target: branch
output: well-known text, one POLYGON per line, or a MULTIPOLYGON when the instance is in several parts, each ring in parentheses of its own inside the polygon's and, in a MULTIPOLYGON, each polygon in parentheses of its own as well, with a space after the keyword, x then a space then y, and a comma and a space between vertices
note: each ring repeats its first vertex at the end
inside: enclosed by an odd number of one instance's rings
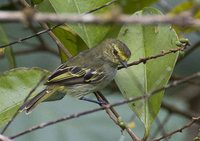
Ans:
POLYGON ((12 140, 0 134, 0 141, 12 141, 12 140))
MULTIPOLYGON (((193 85, 200 86, 200 81, 196 80, 191 80, 186 83, 193 85)), ((172 76, 171 76, 170 80, 178 80, 182 79, 182 77, 174 75, 172 76)))
MULTIPOLYGON (((66 48, 65 47, 55 34, 51 31, 48 32, 48 33, 52 39, 53 39, 60 50, 62 50, 67 57, 67 58, 71 58, 72 56, 68 49, 66 48)), ((49 29, 49 26, 48 25, 44 23, 40 23, 43 28, 45 29, 49 29)))
POLYGON ((163 139, 167 138, 179 132, 183 132, 181 131, 192 126, 195 122, 199 122, 200 120, 200 116, 196 117, 193 117, 191 121, 182 127, 167 134, 166 135, 152 141, 159 141, 163 139))
POLYGON ((165 15, 158 15, 138 16, 134 15, 132 16, 123 14, 115 15, 111 13, 111 14, 98 15, 90 14, 85 15, 69 14, 64 13, 60 14, 46 13, 34 13, 34 11, 30 12, 16 11, 15 12, 9 11, 0 11, 0 21, 3 22, 23 22, 28 20, 26 19, 36 22, 50 22, 62 24, 65 23, 71 23, 75 24, 79 23, 90 24, 101 24, 99 25, 105 24, 109 24, 113 23, 120 24, 141 24, 145 25, 166 24, 171 24, 179 26, 183 26, 200 27, 200 20, 198 19, 193 18, 191 13, 189 12, 184 12, 180 14, 175 16, 165 15))
MULTIPOLYGON (((53 42, 54 40, 59 49, 63 51, 68 58, 72 57, 71 53, 69 52, 67 48, 65 48, 65 47, 61 42, 54 34, 51 30, 49 31, 48 32, 48 33, 53 40, 53 42)), ((25 1, 27 0, 20 0, 20 2, 25 8, 24 12, 23 10, 24 13, 29 15, 28 17, 32 15, 33 14, 35 13, 33 11, 35 10, 32 10, 30 5, 25 1)), ((40 25, 45 29, 49 29, 49 27, 46 23, 42 22, 39 22, 40 25)), ((30 25, 32 24, 32 20, 29 18, 26 19, 28 20, 24 21, 30 25)))
POLYGON ((100 104, 101 107, 105 107, 105 110, 107 114, 108 114, 112 121, 113 119, 114 123, 120 127, 122 131, 124 130, 128 131, 127 132, 133 140, 134 141, 141 141, 137 136, 127 125, 122 119, 115 109, 113 107, 107 108, 107 105, 109 105, 109 101, 100 93, 102 92, 96 91, 98 92, 94 92, 95 96, 97 97, 98 101, 104 101, 107 103, 105 104, 100 104))
MULTIPOLYGON (((141 63, 145 63, 149 60, 155 59, 166 55, 172 53, 176 53, 177 51, 181 51, 185 49, 187 46, 188 45, 181 47, 180 47, 173 49, 168 50, 170 51, 161 51, 161 53, 148 57, 141 58, 137 61, 135 61, 131 63, 130 62, 127 66, 129 67, 135 65, 137 65, 141 63)), ((121 66, 117 68, 119 69, 118 70, 122 69, 123 68, 125 67, 121 66)))
MULTIPOLYGON (((159 92, 166 89, 177 86, 190 80, 195 78, 200 77, 200 72, 198 72, 196 73, 191 75, 184 78, 180 80, 174 81, 170 83, 169 84, 159 88, 147 94, 145 94, 141 96, 133 98, 128 98, 127 100, 123 100, 109 105, 107 105, 107 108, 118 106, 128 103, 136 101, 147 98, 154 95, 159 92)), ((61 122, 72 119, 76 118, 90 114, 94 113, 95 112, 101 111, 105 109, 105 107, 101 107, 97 108, 85 111, 78 113, 73 114, 62 117, 55 120, 50 121, 45 123, 42 123, 39 125, 34 126, 28 129, 10 137, 12 139, 34 131, 38 129, 41 129, 48 126, 61 122)))
MULTIPOLYGON (((54 26, 53 26, 49 28, 46 28, 46 29, 39 32, 35 34, 28 36, 24 38, 20 38, 16 41, 11 42, 11 43, 0 46, 0 48, 3 48, 14 44, 21 43, 21 42, 32 38, 38 36, 47 32, 49 32, 58 27, 64 24, 59 24, 54 26)), ((82 15, 86 15, 97 11, 101 9, 111 5, 112 4, 118 0, 112 0, 112 1, 105 4, 89 11, 82 14, 82 15)), ((30 7, 29 6, 26 2, 27 1, 20 1, 22 4, 23 5, 26 7, 30 7)), ((17 2, 19 1, 17 0, 16 0, 17 2)), ((1 18, 1 14, 0 16, 1 18)))
POLYGON ((37 34, 33 34, 29 36, 23 38, 19 38, 18 40, 8 43, 10 44, 1 45, 0 48, 2 48, 13 45, 14 44, 21 43, 21 42, 32 38, 40 35, 50 31, 58 27, 59 26, 60 26, 60 24, 55 26, 53 26, 49 28, 36 33, 37 34))

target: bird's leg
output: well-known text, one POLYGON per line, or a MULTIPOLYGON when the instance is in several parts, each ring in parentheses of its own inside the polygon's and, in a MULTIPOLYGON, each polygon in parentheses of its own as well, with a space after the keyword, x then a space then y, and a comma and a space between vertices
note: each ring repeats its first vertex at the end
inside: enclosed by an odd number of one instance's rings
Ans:
POLYGON ((102 100, 102 101, 95 100, 93 99, 87 98, 83 96, 84 97, 79 98, 79 100, 87 101, 90 102, 95 103, 100 105, 105 104, 107 104, 107 102, 102 100))

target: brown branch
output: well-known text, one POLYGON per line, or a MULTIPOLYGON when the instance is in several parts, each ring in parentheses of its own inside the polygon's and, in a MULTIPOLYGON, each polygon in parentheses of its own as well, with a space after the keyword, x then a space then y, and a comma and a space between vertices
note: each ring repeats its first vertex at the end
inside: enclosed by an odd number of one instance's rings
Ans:
MULTIPOLYGON (((36 36, 37 40, 40 42, 41 46, 47 46, 45 42, 41 36, 36 36)), ((36 28, 35 28, 31 22, 30 22, 28 26, 30 29, 30 31, 31 29, 33 33, 36 34, 37 32, 36 28)))
MULTIPOLYGON (((61 42, 51 30, 49 31, 48 32, 48 33, 53 40, 54 40, 56 44, 64 53, 68 58, 72 57, 71 53, 66 49, 68 48, 65 48, 65 47, 61 42)), ((44 23, 41 23, 41 26, 45 29, 49 29, 48 25, 44 23)))
POLYGON ((0 134, 0 141, 12 141, 12 140, 0 134))
POLYGON ((141 24, 145 25, 166 24, 171 24, 179 26, 185 26, 200 27, 200 20, 198 19, 193 18, 191 13, 189 12, 184 12, 180 14, 175 16, 165 15, 157 15, 139 16, 133 15, 135 16, 125 15, 121 14, 116 17, 116 15, 105 15, 107 14, 101 15, 88 14, 86 15, 68 14, 64 13, 60 14, 44 13, 35 13, 28 15, 21 11, 14 11, 16 12, 8 11, 0 11, 0 21, 3 22, 23 22, 28 20, 26 19, 29 19, 36 22, 50 22, 62 24, 65 23, 76 23, 93 24, 109 24, 113 23, 120 24, 141 24))
POLYGON ((166 138, 170 137, 175 134, 179 132, 181 132, 185 129, 190 127, 195 123, 200 121, 200 116, 196 117, 193 117, 192 120, 182 127, 177 129, 178 130, 175 130, 169 133, 164 136, 161 137, 157 139, 152 140, 154 141, 159 141, 166 138))
MULTIPOLYGON (((78 113, 73 114, 62 117, 55 120, 50 121, 45 123, 42 123, 39 125, 34 126, 26 130, 16 134, 10 137, 12 139, 16 138, 23 135, 34 131, 38 129, 41 129, 48 126, 59 123, 59 122, 63 122, 63 121, 72 119, 76 118, 97 112, 105 109, 105 107, 99 107, 94 109, 85 111, 78 113)), ((170 83, 169 84, 159 88, 147 94, 145 94, 141 96, 133 98, 128 98, 130 99, 120 101, 112 104, 107 105, 107 108, 118 106, 128 103, 140 100, 146 98, 147 98, 154 95, 159 92, 166 89, 171 88, 186 82, 190 80, 195 78, 200 77, 200 72, 198 72, 196 73, 191 75, 184 78, 180 80, 175 81, 170 83)))
POLYGON ((115 107, 109 107, 108 109, 107 105, 109 105, 109 101, 100 93, 102 92, 97 91, 99 92, 94 92, 95 96, 97 97, 98 101, 104 101, 107 103, 105 104, 100 104, 101 107, 105 107, 105 110, 107 114, 108 114, 112 121, 113 119, 114 123, 120 127, 122 131, 125 129, 132 139, 134 141, 141 141, 137 136, 127 125, 121 118, 121 117, 114 108, 115 107), (123 123, 123 125, 119 124, 122 123, 123 123), (120 122, 119 121, 120 119, 120 122))
MULTIPOLYGON (((65 47, 61 42, 54 34, 50 29, 48 32, 48 33, 53 40, 53 42, 54 40, 59 49, 61 49, 65 54, 68 58, 72 57, 71 53, 69 52, 67 48, 65 48, 65 47)), ((26 9, 27 7, 27 11, 28 11, 27 13, 25 8, 24 13, 26 16, 28 12, 29 17, 30 15, 31 17, 34 13, 34 10, 30 8, 32 7, 24 0, 20 0, 20 2, 26 9), (30 13, 32 14, 29 14, 30 13)), ((45 23, 43 22, 39 22, 39 23, 43 28, 47 30, 48 28, 49 30, 49 26, 45 23)), ((33 21, 29 18, 28 17, 26 21, 29 25, 33 24, 31 22, 33 21)))
POLYGON ((8 43, 10 44, 1 45, 0 48, 2 48, 13 45, 19 43, 23 42, 24 41, 32 38, 40 35, 50 31, 58 27, 59 26, 61 25, 55 25, 57 26, 53 26, 49 28, 36 33, 37 34, 33 34, 23 38, 20 38, 15 41, 8 43))
MULTIPOLYGON (((56 25, 49 28, 48 27, 44 27, 47 29, 38 32, 35 34, 33 34, 29 36, 22 38, 20 38, 15 41, 8 43, 10 44, 1 45, 0 48, 2 48, 13 45, 19 43, 20 43, 27 40, 32 38, 51 31, 56 28, 62 25, 63 24, 58 24, 60 25, 56 25)), ((116 3, 116 0, 112 0, 112 1, 105 4, 89 11, 83 14, 84 15, 92 13, 97 11, 110 5, 114 3, 115 1, 116 3)), ((21 1, 19 2, 26 7, 29 7, 29 5, 25 2, 22 0, 16 0, 16 2, 17 2, 21 1)), ((31 51, 31 50, 29 51, 22 51, 16 54, 22 55, 21 54, 28 52, 26 53, 30 53, 31 51)), ((49 48, 45 48, 47 49, 52 53, 57 55, 57 51, 56 53, 53 49, 53 51, 49 48)), ((37 49, 32 50, 35 51, 37 51, 37 49)))
MULTIPOLYGON (((30 39, 34 37, 36 37, 47 32, 49 32, 58 27, 64 24, 59 24, 51 27, 50 28, 45 25, 44 25, 46 29, 39 32, 35 34, 28 36, 24 38, 19 38, 19 39, 8 44, 2 45, 1 44, 0 48, 3 48, 14 44, 21 43, 23 41, 30 39)), ((101 9, 111 5, 112 4, 118 0, 113 0, 109 2, 104 4, 104 5, 98 7, 91 10, 87 12, 83 13, 83 15, 86 15, 97 11, 101 9)), ((20 2, 24 7, 30 7, 26 1, 22 0, 16 0, 16 2, 20 2)), ((52 38, 54 38, 53 36, 52 38)))
MULTIPOLYGON (((161 51, 161 53, 151 56, 147 57, 141 58, 137 61, 135 61, 131 63, 130 62, 127 66, 129 67, 135 65, 137 65, 141 63, 145 63, 149 60, 155 59, 166 55, 171 53, 175 53, 179 51, 183 50, 188 46, 182 46, 184 47, 180 47, 173 49, 171 49, 167 51, 161 51)), ((118 70, 122 69, 123 68, 125 67, 121 66, 117 68, 119 69, 118 70)))
MULTIPOLYGON (((196 80, 191 80, 186 83, 193 85, 200 86, 200 81, 196 80)), ((173 76, 175 75, 171 76, 170 80, 174 81, 175 80, 179 80, 183 78, 179 76, 173 76)))
MULTIPOLYGON (((21 42, 32 38, 48 32, 51 31, 56 28, 64 24, 59 24, 57 25, 56 25, 41 31, 35 34, 28 36, 24 38, 20 38, 16 41, 11 42, 11 43, 0 46, 0 48, 6 47, 14 44, 21 43, 21 42)), ((115 2, 117 1, 115 0, 112 1, 107 3, 106 4, 91 10, 83 14, 84 15, 86 15, 97 11, 110 5, 114 3, 115 2)), ((22 0, 20 0, 21 4, 22 4, 26 7, 29 7, 29 5, 22 0)))

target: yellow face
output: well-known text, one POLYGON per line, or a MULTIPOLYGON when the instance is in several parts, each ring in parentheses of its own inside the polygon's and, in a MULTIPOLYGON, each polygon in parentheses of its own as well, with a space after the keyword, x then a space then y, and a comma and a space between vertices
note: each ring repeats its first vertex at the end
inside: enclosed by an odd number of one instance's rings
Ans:
POLYGON ((101 47, 103 47, 103 54, 104 58, 108 60, 117 65, 121 64, 122 65, 125 67, 127 67, 127 62, 129 59, 131 55, 131 51, 129 49, 124 43, 119 40, 115 39, 108 39, 104 41, 100 46, 101 47))
POLYGON ((129 59, 131 55, 131 53, 129 49, 124 43, 120 42, 118 43, 113 43, 111 44, 112 48, 112 53, 114 57, 112 57, 116 59, 112 60, 117 63, 123 65, 121 66, 127 67, 127 62, 129 59))
POLYGON ((114 49, 113 52, 114 55, 120 57, 117 59, 121 59, 123 61, 128 61, 130 57, 131 54, 129 50, 124 50, 123 48, 119 48, 116 44, 114 44, 112 45, 114 49))

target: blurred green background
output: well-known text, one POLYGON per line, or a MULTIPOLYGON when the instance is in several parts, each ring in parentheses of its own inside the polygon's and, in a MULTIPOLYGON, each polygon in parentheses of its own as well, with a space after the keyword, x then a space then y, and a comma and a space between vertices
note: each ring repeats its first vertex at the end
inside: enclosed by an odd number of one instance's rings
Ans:
MULTIPOLYGON (((105 113, 104 111, 101 111, 82 117, 67 121, 38 130, 15 139, 17 141, 41 141, 46 140, 50 141, 61 140, 74 141, 78 140, 85 141, 123 141, 121 140, 127 141, 131 140, 125 131, 122 136, 119 126, 118 128, 105 113)), ((44 103, 40 105, 29 115, 25 115, 25 113, 21 113, 15 120, 6 132, 6 135, 10 136, 38 124, 64 116, 98 107, 98 105, 82 101, 67 96, 62 100, 60 101, 44 103)), ((52 71, 61 63, 59 57, 50 53, 39 51, 41 52, 28 53, 21 55, 17 55, 16 60, 17 67, 40 67, 52 71)), ((200 49, 198 48, 182 61, 175 66, 174 75, 183 76, 189 75, 200 70, 200 66, 199 59, 200 49)), ((186 86, 180 86, 175 89, 166 90, 164 102, 165 101, 181 109, 186 109, 191 110, 191 105, 188 101, 186 93, 186 86)), ((8 23, 4 24, 0 24, 4 29, 10 41, 30 35, 32 32, 28 30, 26 26, 22 26, 22 24, 16 23, 8 23)), ((142 124, 128 107, 127 104, 119 107, 115 107, 125 121, 135 121, 135 126, 133 129, 141 138, 144 130, 142 124)), ((174 114, 170 116, 168 123, 164 127, 164 132, 171 131, 183 125, 187 120, 181 116, 180 116, 174 114)), ((19 52, 28 48, 34 48, 39 45, 37 38, 32 38, 32 39, 16 44, 12 46, 14 52, 19 52)), ((113 85, 111 85, 102 92, 110 101, 112 103, 123 99, 119 91, 113 88, 113 85)), ((186 141, 192 138, 191 130, 184 131, 173 136, 169 141, 186 141)), ((194 33, 188 33, 184 35, 191 41, 192 45, 199 41, 199 31, 194 33)), ((10 69, 6 58, 0 56, 0 73, 10 69)), ((52 49, 57 50, 56 44, 50 38, 47 34, 41 36, 52 49)), ((162 122, 170 114, 163 108, 158 115, 159 122, 162 122)), ((184 0, 168 0, 167 3, 169 7, 173 7, 184 0)), ((160 5, 163 1, 151 5, 158 8, 165 13, 166 10, 160 5)), ((159 124, 155 121, 152 127, 151 134, 154 133, 159 124)), ((6 0, 1 0, 0 5, 9 2, 6 0)), ((94 98, 91 94, 89 97, 94 98)), ((200 107, 196 107, 196 109, 200 109, 200 107)), ((197 133, 197 130, 192 133, 197 133)), ((197 88, 191 88, 192 90, 197 88)))

